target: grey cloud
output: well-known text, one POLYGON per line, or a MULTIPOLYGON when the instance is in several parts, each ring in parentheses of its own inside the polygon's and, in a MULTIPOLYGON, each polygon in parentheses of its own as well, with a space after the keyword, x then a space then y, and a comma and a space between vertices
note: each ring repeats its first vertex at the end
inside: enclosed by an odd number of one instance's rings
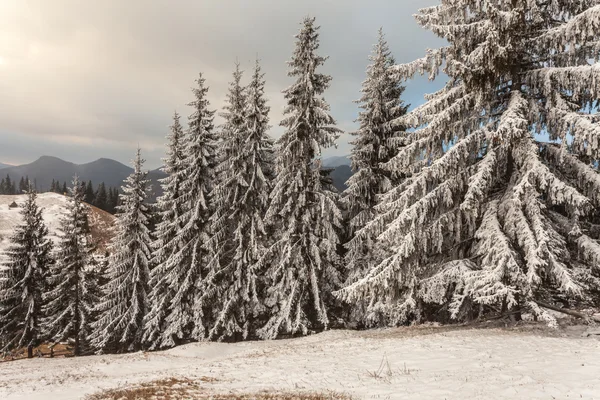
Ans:
MULTIPOLYGON (((369 54, 379 26, 383 26, 389 42, 398 62, 406 62, 422 55, 426 48, 439 45, 439 41, 416 25, 412 15, 420 7, 430 5, 418 0, 307 0, 303 1, 231 0, 105 0, 98 2, 71 0, 39 0, 29 1, 9 0, 8 5, 0 6, 0 122, 0 161, 20 163, 30 161, 43 154, 55 155, 77 163, 107 156, 127 163, 138 143, 144 150, 150 167, 158 167, 171 115, 175 109, 185 116, 194 80, 202 70, 210 87, 210 98, 213 109, 221 109, 236 57, 249 74, 256 55, 261 59, 266 75, 274 137, 282 132, 278 125, 284 103, 281 91, 292 82, 286 73, 286 61, 290 57, 299 23, 305 15, 314 15, 321 26, 321 53, 330 56, 323 71, 333 75, 332 86, 325 96, 332 106, 332 112, 343 130, 353 130, 357 109, 353 102, 358 96, 369 54)), ((423 93, 435 90, 438 86, 419 79, 407 86, 406 98, 409 103, 419 103, 423 93)), ((338 149, 326 149, 325 155, 348 153, 348 135, 344 134, 339 142, 338 149)))

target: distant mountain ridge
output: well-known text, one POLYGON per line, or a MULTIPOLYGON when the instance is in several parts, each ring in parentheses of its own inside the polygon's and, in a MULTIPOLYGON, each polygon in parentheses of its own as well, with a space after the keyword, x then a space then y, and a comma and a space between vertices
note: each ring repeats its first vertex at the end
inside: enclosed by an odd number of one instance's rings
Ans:
MULTIPOLYGON (((74 175, 77 175, 81 181, 92 181, 95 186, 102 182, 107 186, 120 187, 127 176, 133 172, 132 168, 112 159, 105 158, 101 158, 92 162, 83 164, 77 164, 63 160, 59 158, 50 156, 42 156, 34 162, 18 166, 10 166, 0 169, 0 177, 10 176, 11 180, 17 182, 23 177, 28 176, 30 180, 35 181, 37 185, 38 190, 43 191, 49 190, 53 180, 70 184, 74 175)), ((159 170, 154 170, 149 172, 149 177, 152 181, 153 185, 153 193, 158 194, 160 190, 157 180, 165 176, 165 174, 159 170)))
POLYGON ((351 168, 351 160, 349 155, 345 155, 341 156, 334 156, 322 159, 322 167, 326 169, 332 169, 330 176, 333 181, 333 185, 341 192, 347 188, 346 183, 349 178, 353 175, 351 168))
MULTIPOLYGON (((0 179, 8 174, 13 182, 19 182, 22 177, 27 177, 31 180, 36 182, 38 191, 49 191, 53 180, 58 180, 61 185, 64 181, 70 186, 73 176, 77 175, 81 181, 92 181, 95 187, 103 181, 107 187, 121 187, 125 178, 133 172, 132 168, 115 160, 103 158, 84 164, 76 164, 51 156, 42 156, 34 162, 17 166, 13 166, 0 163, 0 179)), ((338 156, 323 159, 323 167, 333 169, 330 175, 336 188, 342 192, 346 187, 345 183, 352 174, 349 156, 338 156)), ((149 172, 149 178, 152 183, 153 199, 162 193, 158 180, 166 176, 159 168, 149 172)))

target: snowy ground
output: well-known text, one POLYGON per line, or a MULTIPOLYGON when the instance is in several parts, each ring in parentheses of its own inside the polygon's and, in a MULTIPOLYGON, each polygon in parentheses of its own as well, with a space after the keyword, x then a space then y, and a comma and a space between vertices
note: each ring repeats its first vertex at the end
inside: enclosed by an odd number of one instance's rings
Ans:
POLYGON ((0 399, 50 400, 80 399, 108 388, 125 387, 149 381, 168 378, 191 379, 209 393, 250 393, 264 390, 293 392, 334 390, 362 399, 600 399, 600 340, 592 338, 584 338, 577 334, 548 335, 540 331, 521 331, 498 329, 472 329, 452 330, 440 329, 418 330, 404 328, 369 332, 332 331, 300 339, 232 344, 214 343, 190 344, 162 352, 55 359, 37 359, 0 363, 0 399))

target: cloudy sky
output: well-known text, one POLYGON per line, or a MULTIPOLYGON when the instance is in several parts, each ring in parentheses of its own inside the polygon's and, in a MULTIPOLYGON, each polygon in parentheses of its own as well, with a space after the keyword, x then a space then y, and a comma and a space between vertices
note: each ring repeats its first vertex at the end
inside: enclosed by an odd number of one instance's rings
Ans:
MULTIPOLYGON (((286 74, 286 62, 292 53, 295 35, 303 16, 314 15, 321 28, 321 54, 330 57, 322 71, 333 75, 332 87, 325 93, 339 126, 346 131, 354 130, 357 107, 353 102, 358 96, 368 57, 380 26, 384 28, 390 46, 398 62, 408 62, 423 55, 427 47, 438 47, 441 41, 417 25, 412 16, 418 8, 436 4, 434 0, 118 0, 0 0, 0 162, 19 164, 30 162, 42 155, 52 155, 77 163, 89 162, 101 157, 112 158, 128 164, 137 145, 142 147, 150 168, 159 167, 173 110, 187 116, 193 82, 200 70, 204 73, 210 88, 211 106, 217 110, 223 106, 228 83, 237 57, 249 76, 256 55, 260 58, 266 75, 274 137, 282 134, 278 124, 282 114, 283 98, 281 91, 292 82, 286 74)), ((418 79, 408 84, 404 99, 413 105, 422 103, 422 95, 440 88, 441 83, 418 79)), ((325 156, 348 154, 350 135, 342 135, 336 149, 325 149, 325 156)))

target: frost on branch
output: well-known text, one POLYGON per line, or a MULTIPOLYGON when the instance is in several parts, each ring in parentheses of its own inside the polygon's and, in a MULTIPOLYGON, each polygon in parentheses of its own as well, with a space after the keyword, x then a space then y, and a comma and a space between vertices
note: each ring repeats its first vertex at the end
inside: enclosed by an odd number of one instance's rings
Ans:
POLYGON ((397 154, 382 166, 395 176, 407 177, 381 197, 375 218, 356 233, 356 237, 376 237, 374 252, 382 255, 379 261, 357 281, 336 293, 344 300, 358 302, 371 313, 382 313, 379 323, 395 324, 424 319, 471 318, 484 312, 529 310, 552 324, 552 320, 535 302, 569 301, 592 302, 600 281, 596 259, 600 237, 598 203, 599 120, 597 115, 599 27, 600 17, 597 1, 565 2, 522 1, 479 2, 474 0, 442 1, 440 5, 421 10, 416 21, 450 43, 440 51, 430 50, 425 58, 393 69, 406 79, 418 72, 435 76, 440 67, 450 77, 445 88, 427 97, 427 102, 391 123, 417 128, 401 142, 397 154), (546 133, 559 144, 537 142, 537 133, 546 133))

